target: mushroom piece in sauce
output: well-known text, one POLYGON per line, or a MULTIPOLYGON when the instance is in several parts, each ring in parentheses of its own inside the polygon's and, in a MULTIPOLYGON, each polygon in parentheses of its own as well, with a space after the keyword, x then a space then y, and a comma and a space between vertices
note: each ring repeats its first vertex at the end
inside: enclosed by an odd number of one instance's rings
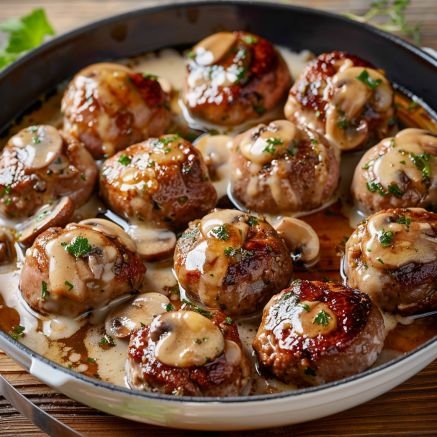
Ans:
POLYGON ((404 208, 383 210, 369 217, 359 225, 350 237, 345 246, 345 271, 348 285, 366 293, 385 311, 407 315, 429 311, 437 309, 437 214, 418 208, 404 208))
POLYGON ((350 150, 358 148, 386 137, 390 134, 395 126, 394 115, 394 95, 393 90, 383 71, 375 69, 370 63, 356 56, 338 51, 322 54, 308 65, 291 89, 284 111, 287 118, 318 132, 341 150, 350 150))
POLYGON ((136 72, 125 66, 113 63, 101 63, 91 65, 78 72, 66 89, 62 102, 62 111, 64 115, 64 130, 84 143, 93 156, 98 159, 110 156, 130 145, 152 136, 157 136, 163 134, 170 124, 171 115, 168 107, 169 99, 156 77, 136 72))
POLYGON ((378 308, 367 295, 356 290, 331 282, 297 280, 292 283, 291 287, 282 291, 273 297, 264 309, 261 324, 253 342, 253 346, 262 369, 271 373, 282 382, 295 384, 299 386, 317 385, 347 377, 363 371, 374 363, 383 347, 385 336, 384 321, 378 308))
POLYGON ((115 298, 135 291, 141 287, 146 269, 140 257, 132 249, 136 246, 132 241, 129 246, 114 233, 96 229, 84 224, 71 223, 64 228, 51 228, 39 235, 27 251, 19 282, 21 294, 30 307, 43 314, 56 314, 72 317, 76 317, 88 311, 104 306, 115 298))
POLYGON ((272 226, 264 220, 236 210, 216 210, 199 220, 193 221, 179 239, 177 243, 174 260, 174 269, 179 282, 189 296, 210 308, 220 309, 229 314, 248 314, 260 309, 275 292, 287 286, 292 275, 292 263, 289 252, 284 242, 272 226))
POLYGON ((202 315, 194 311, 180 310, 167 312, 156 317, 150 326, 144 326, 131 336, 126 367, 128 384, 133 388, 170 394, 194 396, 239 396, 249 383, 250 365, 242 346, 236 324, 222 313, 217 311, 202 315))
POLYGON ((331 199, 337 187, 339 178, 339 158, 335 148, 331 146, 319 135, 305 128, 301 128, 295 123, 285 120, 276 120, 267 125, 261 124, 243 133, 235 138, 230 160, 231 172, 231 193, 235 200, 249 210, 273 214, 302 211, 308 211, 319 207, 331 199))
POLYGON ((287 65, 280 54, 269 41, 259 36, 245 32, 220 32, 209 36, 197 44, 188 54, 187 75, 183 97, 185 104, 192 115, 218 125, 233 126, 258 117, 278 105, 285 96, 291 84, 291 78, 287 65))
POLYGON ((97 170, 96 165, 92 157, 82 144, 70 136, 61 132, 49 125, 37 125, 26 128, 10 138, 0 155, 0 215, 10 218, 20 219, 31 216, 40 208, 45 205, 52 204, 62 197, 68 196, 76 208, 84 204, 91 196, 97 177, 97 170))
POLYGON ((356 167, 352 184, 352 194, 359 208, 368 214, 387 208, 412 207, 428 207, 432 209, 437 209, 437 136, 425 130, 411 128, 400 131, 395 137, 385 139, 365 153, 356 167))

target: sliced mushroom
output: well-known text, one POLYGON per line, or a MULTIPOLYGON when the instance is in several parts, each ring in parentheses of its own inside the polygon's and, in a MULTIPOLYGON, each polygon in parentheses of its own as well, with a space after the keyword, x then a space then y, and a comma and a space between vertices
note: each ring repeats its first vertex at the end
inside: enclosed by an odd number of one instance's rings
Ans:
POLYGON ((137 252, 141 257, 147 261, 157 261, 165 259, 173 255, 176 244, 176 235, 170 230, 155 228, 150 228, 143 225, 130 225, 127 230, 128 235, 136 242, 137 252))
POLYGON ((150 329, 150 336, 152 341, 156 342, 155 351, 155 357, 161 362, 170 366, 183 367, 202 366, 220 356, 224 351, 225 343, 223 335, 219 328, 210 320, 196 312, 190 311, 173 311, 161 315, 152 322, 150 329))
POLYGON ((79 224, 88 226, 93 229, 102 232, 111 237, 117 237, 127 248, 133 252, 137 250, 135 243, 125 231, 122 227, 111 221, 105 219, 95 218, 88 219, 82 220, 79 224))
POLYGON ((226 55, 236 42, 236 35, 231 32, 219 32, 205 38, 196 45, 193 50, 196 57, 196 62, 201 65, 208 66, 216 63, 226 55))
POLYGON ((14 147, 20 149, 20 160, 28 169, 35 170, 46 167, 50 164, 61 154, 63 141, 62 137, 57 129, 48 125, 40 125, 38 126, 32 126, 22 130, 10 139, 10 144, 14 147))
POLYGON ((17 255, 14 245, 14 238, 11 231, 8 229, 0 226, 0 266, 4 266, 9 265, 15 263, 17 255))
POLYGON ((105 330, 108 335, 119 338, 126 338, 143 325, 148 326, 156 316, 164 313, 169 309, 170 301, 166 296, 160 293, 151 292, 139 295, 131 302, 126 303, 112 310, 108 315, 105 322, 105 330))
POLYGON ((20 232, 18 240, 21 243, 27 246, 31 245, 37 236, 50 227, 59 226, 65 226, 72 218, 74 211, 74 205, 72 201, 69 197, 62 197, 59 201, 51 205, 46 205, 39 209, 33 216, 28 219, 20 226, 19 231, 20 232))
POLYGON ((287 246, 292 253, 294 260, 303 262, 307 268, 317 263, 319 257, 320 245, 318 235, 310 225, 303 221, 295 218, 287 217, 283 217, 274 227, 278 233, 284 240, 287 246))

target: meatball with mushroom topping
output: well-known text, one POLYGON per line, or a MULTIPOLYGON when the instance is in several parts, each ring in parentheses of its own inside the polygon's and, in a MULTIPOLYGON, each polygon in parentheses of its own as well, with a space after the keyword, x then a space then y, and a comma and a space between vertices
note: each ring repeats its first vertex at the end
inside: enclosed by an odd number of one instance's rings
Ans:
POLYGON ((285 114, 287 118, 315 130, 326 137, 333 144, 342 150, 352 150, 376 142, 389 135, 394 126, 394 95, 393 90, 383 71, 376 69, 369 63, 355 56, 343 52, 336 51, 323 54, 310 63, 292 87, 285 108, 285 114))
POLYGON ((219 308, 228 314, 250 314, 261 308, 274 293, 288 285, 292 272, 292 262, 286 246, 273 227, 264 220, 236 210, 217 210, 200 220, 191 222, 189 228, 185 231, 177 242, 174 261, 176 275, 181 285, 190 297, 211 308, 219 308))
POLYGON ((275 214, 287 212, 306 211, 319 207, 332 198, 337 187, 339 178, 339 159, 335 149, 317 134, 305 128, 301 128, 288 120, 277 120, 267 125, 261 124, 251 129, 235 138, 230 160, 231 170, 231 193, 235 200, 244 207, 250 210, 275 214))
POLYGON ((248 120, 255 118, 272 109, 280 103, 285 96, 291 84, 291 78, 287 65, 279 53, 270 42, 258 36, 244 32, 219 32, 208 37, 198 43, 189 54, 189 58, 187 68, 188 72, 184 93, 184 101, 191 114, 214 124, 231 126, 240 124, 248 120))
POLYGON ((95 226, 84 224, 71 223, 64 228, 51 228, 38 236, 31 247, 27 250, 19 286, 23 297, 30 307, 43 314, 56 314, 73 317, 102 306, 117 297, 139 289, 144 278, 145 266, 135 251, 135 244, 121 228, 108 221, 107 227, 102 224, 95 226))
POLYGON ((264 309, 262 321, 253 343, 261 368, 270 373, 283 382, 295 384, 299 386, 318 385, 350 376, 363 371, 374 363, 383 347, 385 335, 383 318, 379 310, 366 294, 339 284, 314 281, 295 280, 291 287, 274 296, 264 309))
POLYGON ((239 396, 247 385, 250 375, 250 366, 241 343, 236 324, 221 312, 207 313, 207 316, 188 310, 180 310, 167 312, 156 317, 149 326, 145 326, 134 333, 131 338, 128 351, 127 370, 127 381, 131 388, 177 395, 194 396, 239 396))
POLYGON ((437 309, 437 214, 418 208, 390 209, 381 211, 371 216, 359 225, 347 242, 345 248, 345 263, 344 267, 348 285, 357 288, 366 293, 385 311, 408 315, 437 309))
POLYGON ((365 153, 355 170, 352 186, 352 194, 360 209, 367 213, 372 213, 383 209, 397 207, 429 207, 437 210, 437 136, 425 130, 409 128, 400 132, 394 137, 385 139, 365 153))
POLYGON ((69 136, 48 125, 36 125, 24 129, 10 138, 0 155, 0 215, 10 218, 25 218, 31 216, 41 207, 46 204, 51 204, 63 196, 68 196, 76 207, 83 205, 91 196, 97 177, 97 169, 93 158, 81 143, 69 136))
POLYGON ((201 154, 191 143, 176 135, 166 135, 159 138, 153 138, 141 143, 132 146, 105 161, 101 170, 100 187, 101 194, 111 209, 123 216, 129 218, 135 218, 162 227, 169 227, 173 229, 179 229, 185 227, 190 220, 200 217, 215 206, 217 199, 217 194, 209 178, 207 169, 201 154))
POLYGON ((149 137, 162 135, 170 124, 169 98, 162 88, 156 77, 136 72, 122 65, 109 63, 100 63, 89 66, 77 73, 66 89, 62 102, 62 111, 64 115, 64 130, 83 142, 96 159, 111 156, 116 152, 149 137))

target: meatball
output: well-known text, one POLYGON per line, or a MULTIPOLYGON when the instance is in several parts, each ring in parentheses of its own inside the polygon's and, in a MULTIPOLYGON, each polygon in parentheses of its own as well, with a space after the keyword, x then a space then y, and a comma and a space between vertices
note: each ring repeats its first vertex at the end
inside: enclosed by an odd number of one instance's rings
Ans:
POLYGON ((149 326, 145 326, 134 333, 131 337, 128 351, 127 370, 127 381, 131 388, 177 395, 196 396, 238 396, 249 383, 250 369, 249 362, 243 351, 236 324, 221 312, 208 313, 208 318, 196 312, 187 310, 167 312, 156 317, 149 326))
POLYGON ((31 247, 27 250, 19 286, 23 297, 30 307, 43 314, 56 314, 73 317, 102 306, 117 297, 140 288, 145 274, 145 266, 135 251, 135 244, 120 227, 110 222, 106 225, 96 226, 72 223, 64 228, 51 228, 39 235, 31 247))
POLYGON ((91 196, 97 177, 97 168, 92 157, 82 144, 70 136, 59 131, 52 126, 44 125, 39 125, 26 128, 10 138, 0 155, 0 215, 10 218, 25 218, 34 214, 41 206, 52 203, 63 196, 68 196, 73 201, 75 208, 83 205, 91 196))
POLYGON ((214 124, 231 126, 240 124, 250 119, 256 118, 278 105, 285 97, 291 83, 291 78, 287 65, 277 50, 265 39, 246 32, 219 32, 208 37, 197 44, 190 53, 187 67, 188 75, 186 80, 183 99, 191 114, 214 124))
POLYGON ((394 137, 385 139, 365 153, 355 170, 352 185, 352 194, 360 209, 367 213, 372 213, 384 209, 396 207, 429 207, 437 210, 437 136, 424 130, 410 128, 400 132, 394 137))
POLYGON ((327 283, 315 281, 297 280, 292 283, 291 288, 284 290, 273 297, 264 309, 262 321, 253 343, 261 368, 271 373, 281 381, 295 384, 299 386, 317 385, 347 377, 363 371, 373 364, 382 350, 385 336, 384 322, 380 312, 367 295, 356 290, 331 282, 327 283))
POLYGON ((342 52, 335 51, 321 55, 309 64, 290 90, 288 100, 285 107, 285 115, 289 119, 317 131, 342 150, 349 150, 375 143, 389 135, 394 126, 394 95, 393 90, 383 71, 375 69, 371 64, 355 56, 342 52))
POLYGON ((264 219, 255 217, 236 210, 216 210, 202 219, 192 222, 177 242, 174 259, 174 269, 179 282, 189 296, 211 308, 219 308, 228 314, 236 315, 252 313, 261 308, 274 293, 288 285, 292 274, 292 261, 284 242, 273 228, 264 219))
POLYGON ((231 193, 235 200, 245 208, 255 211, 277 214, 287 212, 306 211, 319 207, 333 196, 338 184, 339 176, 339 158, 336 150, 317 134, 305 128, 301 128, 286 120, 278 120, 267 125, 261 124, 238 136, 235 140, 230 160, 231 170, 231 193))
POLYGON ((209 179, 207 169, 200 152, 187 141, 176 135, 168 135, 158 138, 154 138, 132 146, 105 161, 101 170, 100 187, 101 194, 112 210, 128 218, 137 218, 143 221, 176 229, 185 227, 190 220, 200 217, 214 207, 217 201, 217 195, 215 189, 209 179))
POLYGON ((344 267, 348 285, 357 288, 366 293, 385 311, 408 315, 437 309, 437 214, 418 208, 390 209, 381 211, 371 216, 359 225, 347 242, 345 248, 345 260, 344 267))
POLYGON ((122 65, 107 63, 100 63, 89 66, 77 73, 66 89, 62 102, 62 111, 64 115, 64 129, 73 136, 82 141, 96 159, 110 156, 132 144, 143 140, 151 136, 158 136, 164 133, 170 123, 169 99, 154 76, 138 73, 122 65))

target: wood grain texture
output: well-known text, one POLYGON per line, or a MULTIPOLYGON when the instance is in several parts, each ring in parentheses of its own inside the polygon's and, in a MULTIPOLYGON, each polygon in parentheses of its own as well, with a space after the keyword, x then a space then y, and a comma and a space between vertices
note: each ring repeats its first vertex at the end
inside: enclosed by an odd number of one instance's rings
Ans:
MULTIPOLYGON (((207 433, 211 435, 247 436, 258 437, 268 434, 274 436, 431 436, 437 435, 437 360, 404 384, 370 402, 330 417, 294 426, 257 431, 228 433, 207 433)), ((43 409, 85 435, 100 436, 191 436, 208 434, 188 431, 180 431, 144 425, 110 416, 80 404, 57 393, 31 376, 0 351, 0 372, 26 396, 43 409)), ((32 8, 40 6, 45 8, 57 32, 60 33, 97 19, 157 2, 153 1, 115 0, 18 0, 0 0, 0 20, 25 14, 32 8)), ((413 0, 407 17, 412 21, 420 23, 422 30, 422 45, 437 48, 437 0, 413 0)), ((39 430, 0 397, 0 436, 28 436, 43 435, 39 430)), ((289 2, 336 12, 362 12, 368 8, 371 0, 301 0, 289 2)))

